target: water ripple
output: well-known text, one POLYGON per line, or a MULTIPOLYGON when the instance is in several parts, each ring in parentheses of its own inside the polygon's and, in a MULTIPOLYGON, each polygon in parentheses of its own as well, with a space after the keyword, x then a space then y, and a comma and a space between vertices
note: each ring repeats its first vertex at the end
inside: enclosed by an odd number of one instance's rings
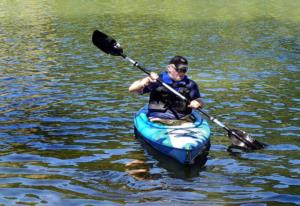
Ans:
POLYGON ((299 54, 299 14, 299 6, 291 1, 281 4, 275 1, 265 4, 251 1, 226 5, 211 1, 204 4, 198 1, 191 1, 187 4, 177 2, 178 6, 170 11, 168 3, 140 1, 133 6, 126 1, 119 1, 117 6, 106 1, 80 2, 18 1, 0 1, 1 28, 0 76, 0 204, 9 205, 206 205, 257 205, 300 204, 299 189, 299 149, 299 54), (93 46, 90 39, 92 31, 98 28, 119 39, 127 54, 141 62, 151 71, 161 72, 165 69, 169 58, 175 54, 187 56, 189 60, 189 75, 197 82, 206 105, 204 109, 231 127, 244 130, 255 138, 269 144, 265 149, 251 152, 227 153, 227 147, 230 143, 226 133, 214 123, 210 123, 212 132, 211 141, 212 146, 207 160, 191 167, 184 167, 173 160, 152 150, 134 137, 133 119, 135 112, 148 102, 148 95, 133 95, 128 93, 128 86, 134 81, 146 75, 117 57, 106 55, 93 46))

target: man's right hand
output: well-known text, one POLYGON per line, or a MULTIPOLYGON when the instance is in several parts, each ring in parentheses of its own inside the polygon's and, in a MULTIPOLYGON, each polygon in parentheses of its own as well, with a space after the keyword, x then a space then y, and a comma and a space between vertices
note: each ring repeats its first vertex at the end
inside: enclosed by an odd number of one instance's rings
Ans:
POLYGON ((159 75, 157 73, 153 72, 151 72, 150 75, 142 79, 136 81, 131 84, 128 90, 130 91, 128 92, 142 92, 143 88, 144 88, 150 84, 156 82, 159 77, 159 75))
POLYGON ((151 71, 150 76, 148 76, 142 80, 143 85, 144 87, 150 85, 148 84, 152 83, 156 82, 159 77, 159 75, 157 73, 153 72, 152 73, 151 71))

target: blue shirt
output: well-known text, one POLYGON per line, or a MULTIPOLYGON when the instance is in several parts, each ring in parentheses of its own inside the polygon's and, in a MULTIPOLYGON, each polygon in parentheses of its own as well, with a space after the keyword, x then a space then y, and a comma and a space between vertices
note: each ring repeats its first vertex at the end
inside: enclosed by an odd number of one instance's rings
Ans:
MULTIPOLYGON (((181 80, 177 81, 175 81, 171 78, 167 72, 162 72, 164 73, 160 74, 160 79, 178 92, 179 92, 180 88, 185 87, 189 89, 189 100, 193 100, 201 97, 197 84, 186 76, 181 80)), ((176 119, 176 117, 173 112, 168 109, 166 112, 154 112, 148 113, 148 116, 153 117, 157 117, 167 119, 176 119)), ((158 82, 149 85, 143 89, 142 94, 151 92, 160 86, 162 85, 158 82)), ((176 113, 181 118, 187 114, 176 113)))

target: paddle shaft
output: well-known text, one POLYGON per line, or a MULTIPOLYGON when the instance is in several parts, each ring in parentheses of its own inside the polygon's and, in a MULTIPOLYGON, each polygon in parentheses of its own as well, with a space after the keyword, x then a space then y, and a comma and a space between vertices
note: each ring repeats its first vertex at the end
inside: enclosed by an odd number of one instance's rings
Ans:
MULTIPOLYGON (((198 111, 199 111, 212 121, 224 129, 228 132, 233 132, 229 128, 217 119, 211 116, 207 113, 199 108, 198 107, 198 111)), ((157 79, 158 83, 159 82, 165 87, 180 98, 188 103, 190 103, 190 101, 184 96, 178 92, 170 86, 164 82, 160 79, 157 79)), ((139 69, 145 73, 150 76, 150 73, 141 66, 135 61, 124 54, 121 54, 122 57, 126 60, 133 64, 133 66, 137 67, 139 69)))

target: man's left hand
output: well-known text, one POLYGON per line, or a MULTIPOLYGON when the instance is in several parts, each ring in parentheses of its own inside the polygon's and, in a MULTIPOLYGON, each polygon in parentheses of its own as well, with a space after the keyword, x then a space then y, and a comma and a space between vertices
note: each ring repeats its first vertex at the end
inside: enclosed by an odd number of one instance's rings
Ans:
POLYGON ((195 99, 197 100, 192 100, 188 106, 189 107, 195 109, 202 108, 204 105, 203 101, 200 99, 195 99))

